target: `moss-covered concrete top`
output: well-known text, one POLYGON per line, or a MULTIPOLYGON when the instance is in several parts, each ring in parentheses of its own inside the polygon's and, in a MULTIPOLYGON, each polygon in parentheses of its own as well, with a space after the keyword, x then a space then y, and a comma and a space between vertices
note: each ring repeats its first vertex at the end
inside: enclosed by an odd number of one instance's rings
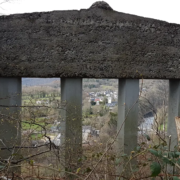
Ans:
POLYGON ((114 11, 109 5, 103 2, 97 2, 88 9, 64 11, 43 12, 37 13, 20 14, 5 16, 0 16, 0 76, 9 77, 19 76, 26 77, 78 77, 101 78, 161 78, 165 79, 176 78, 180 78, 180 25, 169 23, 162 21, 126 14, 114 11))

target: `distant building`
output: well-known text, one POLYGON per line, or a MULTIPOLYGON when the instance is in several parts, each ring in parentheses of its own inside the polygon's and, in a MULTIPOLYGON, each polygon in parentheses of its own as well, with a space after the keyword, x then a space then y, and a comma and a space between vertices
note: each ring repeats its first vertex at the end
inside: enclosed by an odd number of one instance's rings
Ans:
POLYGON ((109 108, 111 111, 117 104, 117 102, 110 102, 112 103, 107 103, 105 106, 109 108))
POLYGON ((108 97, 108 104, 111 104, 112 100, 112 98, 110 97, 108 97))
POLYGON ((93 130, 92 126, 82 126, 82 130, 83 134, 85 132, 91 133, 93 130))
POLYGON ((43 105, 48 105, 49 103, 49 101, 42 101, 38 100, 37 102, 36 100, 36 104, 43 105))
POLYGON ((93 101, 94 103, 95 99, 94 97, 90 97, 89 102, 92 102, 93 101))
POLYGON ((89 142, 89 138, 93 136, 97 136, 95 137, 99 136, 99 132, 101 132, 99 130, 95 130, 92 126, 82 126, 82 135, 83 143, 85 143, 89 142))
POLYGON ((36 104, 41 104, 41 101, 36 101, 36 104))
POLYGON ((142 122, 139 126, 140 131, 142 131, 144 133, 151 131, 153 131, 154 121, 154 117, 146 117, 148 118, 144 118, 144 122, 142 122))
POLYGON ((56 146, 60 146, 61 144, 61 134, 59 133, 52 141, 56 146))
POLYGON ((55 119, 53 126, 52 124, 51 131, 52 133, 59 132, 60 132, 60 122, 59 122, 56 120, 55 119))
POLYGON ((100 102, 103 102, 102 98, 96 97, 97 98, 92 97, 94 98, 91 97, 89 100, 89 102, 94 102, 94 106, 95 104, 98 105, 99 105, 100 102))

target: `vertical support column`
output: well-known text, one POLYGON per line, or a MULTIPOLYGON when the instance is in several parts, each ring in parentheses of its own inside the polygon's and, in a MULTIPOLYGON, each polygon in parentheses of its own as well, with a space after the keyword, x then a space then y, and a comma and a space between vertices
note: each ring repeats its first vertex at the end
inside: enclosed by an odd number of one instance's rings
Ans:
MULTIPOLYGON (((21 141, 21 131, 20 127, 21 119, 20 115, 21 97, 21 78, 0 78, 0 148, 9 148, 15 146, 19 146, 21 141)), ((13 149, 1 150, 0 153, 0 157, 3 159, 7 159, 12 155, 17 153, 17 157, 13 155, 13 160, 15 160, 18 158, 18 154, 20 154, 20 150, 17 148, 18 149, 13 149)))
MULTIPOLYGON (((133 151, 137 146, 137 140, 138 130, 137 132, 138 124, 138 108, 139 88, 139 79, 119 79, 118 92, 118 114, 117 131, 121 131, 120 132, 117 139, 117 152, 119 155, 123 153, 127 154, 129 155, 131 151, 133 151)), ((122 166, 117 168, 117 170, 119 174, 120 174, 122 170, 122 166)))
POLYGON ((180 80, 169 80, 169 97, 168 112, 168 116, 167 131, 168 135, 171 135, 171 150, 175 149, 174 148, 177 144, 178 143, 177 132, 176 126, 175 119, 176 116, 180 116, 180 80))
POLYGON ((65 148, 65 156, 64 154, 65 160, 65 166, 68 172, 68 170, 72 170, 77 167, 78 160, 82 155, 82 78, 61 78, 61 103, 63 104, 62 117, 62 129, 61 134, 62 144, 65 148))

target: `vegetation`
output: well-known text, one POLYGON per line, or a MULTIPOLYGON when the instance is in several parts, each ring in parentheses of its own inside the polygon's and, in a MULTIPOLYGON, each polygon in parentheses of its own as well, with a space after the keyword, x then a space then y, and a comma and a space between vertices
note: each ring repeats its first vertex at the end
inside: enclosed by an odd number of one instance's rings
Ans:
MULTIPOLYGON (((58 133, 52 132, 52 128, 55 124, 55 120, 61 121, 60 89, 59 86, 37 86, 23 87, 21 118, 16 120, 21 126, 22 138, 21 143, 18 147, 14 142, 14 147, 8 147, 15 150, 9 155, 9 160, 3 159, 0 160, 1 177, 16 179, 20 178, 25 179, 63 179, 66 173, 66 179, 73 177, 76 179, 112 179, 120 178, 136 180, 145 179, 179 179, 180 161, 180 152, 178 144, 175 148, 170 149, 171 141, 171 137, 167 137, 165 132, 167 125, 167 83, 162 81, 158 82, 144 81, 142 94, 139 100, 142 115, 152 110, 155 117, 155 122, 153 130, 144 132, 144 130, 139 131, 138 140, 138 144, 136 148, 132 150, 130 154, 120 154, 116 150, 116 140, 118 131, 117 128, 118 109, 116 105, 112 110, 106 107, 107 97, 102 95, 103 100, 99 105, 93 104, 89 99, 89 93, 102 91, 106 90, 105 87, 109 90, 117 91, 117 80, 103 80, 85 79, 83 86, 83 125, 89 126, 100 131, 100 135, 90 135, 88 139, 88 143, 83 144, 83 154, 78 163, 72 168, 68 168, 64 169, 64 160, 62 155, 64 151, 63 143, 60 147, 56 145, 54 139, 58 133), (10 170, 21 166, 21 176, 17 170, 10 170), (37 101, 41 102, 39 105, 37 101), (153 95, 151 92, 153 89, 153 95)), ((7 151, 7 147, 2 147, 0 152, 7 151)), ((140 119, 139 122, 140 124, 143 119, 140 119)))

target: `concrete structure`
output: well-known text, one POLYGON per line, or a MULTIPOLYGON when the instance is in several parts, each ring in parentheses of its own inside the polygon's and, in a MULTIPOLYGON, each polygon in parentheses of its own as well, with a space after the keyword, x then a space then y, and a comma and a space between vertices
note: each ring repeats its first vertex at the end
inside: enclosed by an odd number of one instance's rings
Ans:
MULTIPOLYGON (((119 79, 118 96, 118 115, 117 130, 118 134, 117 143, 117 154, 120 155, 124 154, 124 153, 129 155, 132 151, 136 149, 137 145, 137 140, 138 130, 137 132, 138 126, 138 111, 139 91, 139 80, 127 79, 119 79)), ((121 167, 117 167, 117 172, 120 174, 123 168, 121 163, 121 167)), ((126 174, 128 173, 127 171, 126 174)))
MULTIPOLYGON (((13 148, 11 147, 19 146, 21 141, 21 121, 20 123, 21 117, 20 113, 21 99, 21 78, 2 78, 1 76, 0 81, 0 148, 8 148, 6 147, 13 148)), ((19 157, 17 156, 20 154, 20 150, 18 149, 9 149, 11 150, 6 150, 0 151, 0 157, 6 160, 11 156, 14 154, 18 154, 12 158, 16 161, 19 157)))
MULTIPOLYGON (((21 97, 13 98, 5 101, 4 97, 11 97, 12 93, 21 93, 21 77, 61 77, 62 98, 66 111, 63 111, 64 131, 61 135, 62 141, 64 143, 69 154, 65 153, 65 161, 68 161, 68 156, 74 163, 81 154, 82 131, 81 118, 82 112, 81 108, 82 104, 82 78, 119 78, 119 104, 118 130, 122 126, 117 143, 120 150, 128 153, 136 146, 137 138, 137 126, 138 112, 136 100, 138 99, 138 79, 144 78, 149 79, 170 79, 169 123, 168 132, 172 135, 173 143, 176 137, 174 117, 179 114, 179 83, 180 75, 179 71, 180 67, 180 25, 157 20, 122 13, 114 11, 104 2, 99 2, 92 5, 89 9, 65 11, 42 12, 4 16, 0 16, 0 98, 0 104, 8 106, 15 105, 20 106, 21 97)), ((1 140, 8 135, 8 140, 11 136, 15 136, 18 131, 13 127, 17 124, 10 124, 7 122, 0 125, 4 132, 0 134, 1 140)), ((18 115, 19 109, 15 107, 10 107, 10 111, 18 115)), ((3 110, 4 115, 8 115, 7 111, 3 110)), ((0 153, 4 159, 7 155, 0 153)), ((9 143, 10 147, 14 143, 9 143)))
POLYGON ((127 153, 128 154, 137 147, 137 137, 138 117, 138 109, 139 89, 139 80, 126 79, 122 80, 123 79, 119 80, 119 90, 118 95, 119 99, 118 104, 118 131, 120 130, 118 137, 118 151, 127 153))
POLYGON ((61 139, 62 145, 66 146, 64 147, 65 153, 65 158, 66 160, 65 165, 68 169, 72 169, 71 165, 75 168, 73 164, 77 164, 79 158, 81 158, 82 152, 82 78, 61 78, 61 102, 63 106, 62 112, 62 116, 61 129, 61 139))
POLYGON ((180 116, 180 80, 171 80, 173 79, 169 80, 169 99, 168 110, 169 108, 168 115, 168 128, 167 130, 169 135, 171 135, 171 150, 173 150, 175 145, 177 145, 178 141, 177 130, 176 126, 175 119, 176 116, 180 116))
POLYGON ((111 9, 104 9, 104 5, 99 4, 95 7, 92 7, 88 9, 65 11, 42 12, 12 15, 8 16, 0 16, 0 57, 0 76, 7 77, 57 77, 118 78, 155 78, 159 79, 180 78, 179 68, 180 50, 180 25, 166 22, 118 12, 111 9))

